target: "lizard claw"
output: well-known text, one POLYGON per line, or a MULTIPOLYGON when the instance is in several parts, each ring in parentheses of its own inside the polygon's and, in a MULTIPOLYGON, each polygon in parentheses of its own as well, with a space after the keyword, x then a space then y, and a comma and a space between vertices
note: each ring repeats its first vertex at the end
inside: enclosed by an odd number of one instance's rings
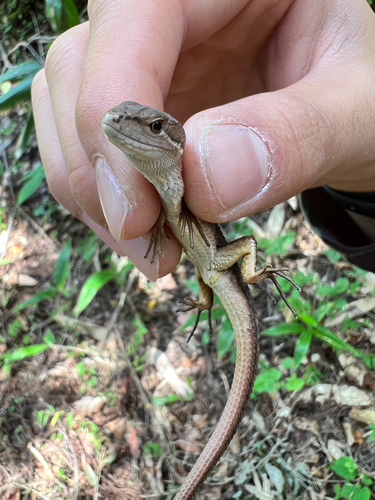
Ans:
POLYGON ((279 294, 296 319, 298 319, 298 315, 287 299, 281 288, 281 287, 276 278, 275 275, 279 276, 285 279, 290 282, 300 293, 301 289, 295 281, 290 277, 283 272, 285 271, 289 271, 289 268, 273 268, 269 265, 266 264, 262 269, 262 271, 259 275, 259 279, 271 279, 275 286, 279 294))
POLYGON ((187 297, 179 302, 187 307, 185 308, 180 308, 175 312, 179 312, 181 311, 186 312, 196 308, 198 309, 197 316, 193 329, 189 335, 187 342, 188 343, 191 339, 194 334, 196 329, 199 322, 200 316, 203 310, 208 310, 209 333, 211 337, 213 332, 212 321, 211 308, 207 309, 208 307, 202 306, 200 302, 190 297, 187 297))
POLYGON ((143 258, 147 258, 151 251, 151 259, 150 261, 152 265, 155 261, 156 255, 162 256, 163 254, 162 246, 163 238, 170 239, 166 234, 164 229, 164 225, 166 220, 166 216, 163 208, 162 207, 159 216, 155 224, 149 243, 146 253, 143 258))
POLYGON ((180 215, 178 223, 179 227, 181 227, 181 234, 182 238, 185 234, 186 228, 187 226, 189 233, 189 240, 191 249, 195 248, 194 247, 194 238, 193 223, 206 245, 210 248, 210 243, 201 226, 200 221, 187 207, 183 198, 182 200, 182 206, 180 215))

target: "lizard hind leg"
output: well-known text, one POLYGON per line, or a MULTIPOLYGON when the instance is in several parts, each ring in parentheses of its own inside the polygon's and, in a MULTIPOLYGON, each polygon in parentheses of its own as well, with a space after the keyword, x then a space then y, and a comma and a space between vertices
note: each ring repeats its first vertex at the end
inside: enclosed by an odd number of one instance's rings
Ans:
POLYGON ((196 300, 190 297, 183 299, 180 303, 187 307, 183 308, 179 308, 176 312, 182 311, 186 312, 196 308, 198 309, 197 317, 192 331, 189 336, 187 341, 188 343, 193 336, 199 322, 200 316, 204 310, 208 310, 209 333, 211 337, 213 332, 211 312, 213 304, 213 292, 211 288, 204 283, 198 270, 197 271, 197 278, 199 289, 199 298, 200 299, 196 300))
MULTIPOLYGON (((276 276, 282 277, 288 281, 299 291, 301 290, 294 280, 283 272, 290 269, 286 267, 274 268, 270 265, 266 264, 260 269, 256 270, 256 263, 257 247, 255 238, 251 236, 246 236, 232 242, 227 243, 224 247, 218 249, 215 255, 214 264, 212 268, 216 270, 223 271, 235 264, 241 257, 242 259, 240 268, 243 281, 247 284, 258 284, 265 279, 271 279, 284 302, 296 318, 297 314, 288 301, 277 281, 276 276)), ((264 288, 260 286, 261 290, 264 288)))

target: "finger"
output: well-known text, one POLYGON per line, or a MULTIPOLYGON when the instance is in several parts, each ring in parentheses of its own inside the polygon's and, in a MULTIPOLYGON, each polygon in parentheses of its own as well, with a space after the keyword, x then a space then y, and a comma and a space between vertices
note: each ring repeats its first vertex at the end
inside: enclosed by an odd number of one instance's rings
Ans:
MULTIPOLYGON (((114 178, 102 158, 98 157, 100 168, 95 172, 92 164, 87 157, 77 133, 75 118, 75 109, 82 77, 88 39, 88 22, 70 30, 59 37, 49 51, 46 63, 46 76, 50 91, 55 119, 59 138, 68 171, 70 188, 72 195, 83 211, 100 225, 106 226, 106 220, 101 209, 101 200, 111 200, 111 217, 107 220, 109 229, 116 240, 127 239, 132 239, 146 233, 154 223, 159 213, 159 202, 156 197, 149 196, 147 191, 152 192, 145 180, 141 178, 132 166, 124 167, 123 160, 118 180, 114 178), (97 182, 106 177, 109 181, 103 184, 105 188, 98 192, 97 182), (125 193, 134 194, 138 189, 142 195, 135 200, 130 195, 126 198, 125 193), (135 205, 138 210, 132 210, 135 205)), ((100 99, 100 95, 96 95, 96 101, 100 99)), ((58 184, 54 191, 59 189, 58 184)))
POLYGON ((90 36, 82 82, 77 102, 76 119, 78 133, 87 156, 95 167, 102 206, 109 226, 115 235, 113 228, 119 227, 119 208, 128 207, 128 211, 124 218, 124 228, 122 234, 127 234, 128 218, 133 215, 134 221, 145 220, 155 222, 158 212, 155 208, 159 201, 155 191, 143 177, 134 170, 122 153, 107 140, 101 130, 101 122, 106 111, 126 100, 132 100, 161 109, 169 88, 175 66, 185 39, 189 38, 189 43, 201 37, 204 30, 213 31, 224 24, 229 14, 234 17, 247 1, 232 2, 229 10, 226 0, 219 1, 214 9, 201 2, 164 2, 150 0, 143 2, 129 2, 96 0, 89 3, 90 36), (113 203, 113 194, 121 193, 121 203, 113 203), (192 25, 190 38, 186 36, 188 25, 192 25), (199 24, 197 30, 194 21, 199 24))
POLYGON ((33 109, 39 148, 41 157, 50 189, 57 201, 94 231, 98 236, 114 250, 122 255, 127 255, 132 261, 149 279, 154 280, 172 271, 179 261, 181 252, 179 243, 171 237, 165 245, 168 249, 168 259, 161 258, 156 266, 142 257, 146 252, 150 235, 130 241, 115 241, 111 234, 91 219, 78 205, 71 194, 67 168, 58 137, 51 100, 44 70, 41 70, 36 76, 33 82, 32 89, 33 109))
POLYGON ((33 111, 39 150, 41 158, 46 174, 47 181, 51 192, 55 199, 77 218, 81 218, 82 210, 72 196, 69 183, 67 167, 62 152, 55 123, 50 94, 45 75, 45 70, 43 69, 35 76, 32 86, 32 93, 33 111))
MULTIPOLYGON (((90 38, 81 88, 78 97, 76 113, 76 120, 79 137, 89 159, 95 169, 102 207, 112 234, 116 237, 119 230, 123 236, 129 237, 131 223, 138 236, 152 227, 156 220, 160 210, 160 201, 154 189, 142 175, 138 173, 122 153, 109 142, 102 132, 101 123, 106 111, 125 100, 135 100, 143 103, 156 104, 159 109, 163 107, 163 100, 157 75, 160 63, 155 59, 172 58, 176 61, 181 42, 175 43, 178 27, 172 29, 174 38, 165 49, 161 58, 160 51, 156 54, 153 46, 166 26, 166 18, 156 30, 148 31, 150 13, 135 2, 106 2, 98 0, 90 4, 90 38), (140 16, 143 20, 140 24, 140 16)), ((167 10, 165 5, 161 10, 167 10)))
POLYGON ((214 222, 231 220, 269 208, 310 187, 327 184, 337 189, 365 191, 375 191, 375 150, 371 132, 375 126, 375 111, 371 95, 373 91, 374 71, 369 71, 367 75, 353 62, 343 73, 339 65, 331 65, 330 81, 326 80, 326 67, 319 75, 309 76, 287 88, 276 92, 257 95, 203 112, 191 118, 186 124, 187 140, 184 157, 185 198, 190 209, 202 219, 214 222), (348 73, 353 81, 348 86, 348 73))

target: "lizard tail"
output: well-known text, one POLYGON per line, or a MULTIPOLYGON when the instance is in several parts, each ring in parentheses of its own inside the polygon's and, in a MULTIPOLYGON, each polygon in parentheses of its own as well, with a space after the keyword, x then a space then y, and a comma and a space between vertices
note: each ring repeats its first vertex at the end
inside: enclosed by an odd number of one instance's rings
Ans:
POLYGON ((237 353, 236 365, 231 390, 225 407, 221 417, 210 439, 173 500, 190 500, 213 469, 228 446, 238 427, 249 399, 257 372, 259 354, 258 327, 252 299, 247 286, 243 285, 230 273, 223 273, 215 285, 214 289, 227 312, 232 324, 235 334, 237 353))

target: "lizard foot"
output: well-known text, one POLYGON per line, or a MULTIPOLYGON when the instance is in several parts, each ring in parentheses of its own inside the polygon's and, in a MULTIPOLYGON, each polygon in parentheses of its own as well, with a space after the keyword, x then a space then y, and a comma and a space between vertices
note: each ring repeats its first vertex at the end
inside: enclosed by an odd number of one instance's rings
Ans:
POLYGON ((164 225, 166 221, 166 216, 165 212, 163 208, 161 208, 159 216, 155 224, 150 240, 146 253, 144 256, 146 259, 151 251, 151 259, 150 261, 152 265, 155 260, 156 255, 163 256, 162 246, 163 238, 170 239, 166 234, 164 229, 164 225))
POLYGON ((201 226, 200 221, 188 208, 185 203, 183 198, 182 200, 182 206, 180 215, 178 223, 179 227, 181 227, 181 234, 182 238, 185 235, 186 227, 188 227, 190 246, 193 250, 194 246, 194 242, 193 223, 206 245, 210 248, 210 243, 207 238, 201 226))
POLYGON ((295 317, 298 317, 296 312, 288 301, 281 288, 276 278, 276 276, 282 277, 292 284, 300 293, 301 288, 296 284, 294 280, 284 273, 284 271, 289 271, 289 268, 285 267, 279 268, 274 268, 268 264, 265 264, 260 270, 256 271, 253 277, 251 278, 250 283, 255 284, 258 286, 269 295, 267 291, 263 287, 259 285, 259 282, 265 279, 271 279, 275 286, 282 299, 295 317))
POLYGON ((177 309, 177 313, 181 311, 186 312, 196 308, 198 309, 197 316, 193 329, 188 338, 187 342, 189 342, 192 337, 193 336, 199 322, 200 316, 203 310, 208 310, 209 333, 212 337, 213 328, 212 326, 211 307, 207 308, 207 305, 200 302, 190 297, 188 297, 180 301, 180 304, 185 305, 187 308, 181 308, 177 309))

